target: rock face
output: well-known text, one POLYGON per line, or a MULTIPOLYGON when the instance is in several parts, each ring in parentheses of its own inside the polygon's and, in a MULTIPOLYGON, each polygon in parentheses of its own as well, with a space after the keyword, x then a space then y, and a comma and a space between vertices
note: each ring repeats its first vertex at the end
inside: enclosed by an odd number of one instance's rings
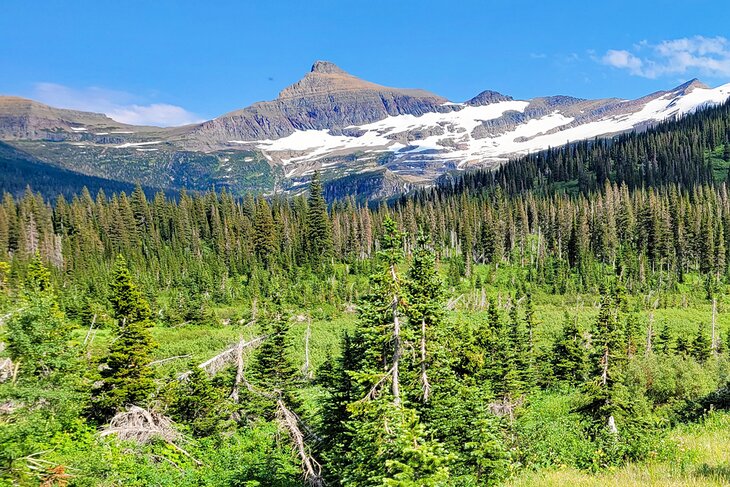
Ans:
POLYGON ((445 105, 446 99, 423 90, 389 88, 360 79, 347 73, 332 63, 318 60, 303 79, 282 90, 276 100, 257 103, 247 108, 232 112, 205 123, 192 130, 189 136, 194 146, 210 148, 227 144, 230 140, 251 141, 286 137, 299 130, 327 130, 339 135, 347 127, 375 122, 390 116, 409 114, 418 116, 428 112, 449 111, 454 108, 445 105))
POLYGON ((482 106, 494 103, 505 101, 511 101, 514 99, 510 96, 504 95, 495 91, 489 90, 485 90, 476 96, 466 102, 465 104, 471 106, 482 106))

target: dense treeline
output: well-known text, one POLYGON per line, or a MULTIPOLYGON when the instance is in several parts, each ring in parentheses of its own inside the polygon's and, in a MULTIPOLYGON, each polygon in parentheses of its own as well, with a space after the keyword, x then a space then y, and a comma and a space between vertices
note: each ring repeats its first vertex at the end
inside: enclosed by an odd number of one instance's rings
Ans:
MULTIPOLYGON (((328 353, 316 368, 298 367, 291 353, 291 313, 304 311, 286 302, 277 284, 251 321, 236 330, 255 334, 210 359, 160 374, 155 365, 181 356, 152 360, 157 344, 150 330, 164 324, 138 287, 123 256, 116 257, 104 303, 111 317, 108 342, 95 354, 89 346, 97 315, 76 334, 82 315, 73 320, 60 306, 59 291, 38 254, 29 262, 24 277, 11 286, 4 277, 0 298, 16 300, 5 320, 7 353, 0 372, 0 477, 6 482, 87 485, 116 480, 128 485, 319 485, 458 486, 491 485, 526 467, 568 465, 593 471, 672 452, 661 440, 668 425, 730 405, 726 386, 729 376, 727 340, 714 323, 679 332, 644 324, 638 301, 630 299, 618 279, 604 279, 595 317, 567 315, 556 333, 546 333, 538 319, 530 290, 488 297, 485 311, 466 315, 450 312, 431 242, 423 233, 415 238, 410 259, 403 252, 407 235, 386 215, 377 253, 371 259, 370 287, 362 298, 356 325, 341 336, 340 354, 328 353), (114 434, 122 443, 102 440, 114 434)), ((0 267, 3 277, 11 270, 8 265, 0 267)))
POLYGON ((494 171, 476 171, 444 182, 439 189, 443 194, 498 186, 510 194, 526 191, 549 191, 563 187, 560 183, 575 183, 578 190, 586 194, 602 189, 606 181, 621 185, 626 184, 630 189, 674 184, 686 187, 713 183, 716 179, 708 152, 721 146, 725 148, 722 155, 725 162, 730 162, 730 102, 674 120, 665 121, 643 132, 632 132, 614 137, 577 142, 511 160, 494 171))
MULTIPOLYGON (((540 195, 528 194, 506 197, 500 191, 410 200, 393 206, 370 209, 347 202, 335 206, 330 217, 322 198, 268 199, 249 197, 240 202, 228 194, 182 195, 174 201, 159 194, 149 202, 139 188, 129 196, 122 193, 107 199, 101 192, 94 200, 87 192, 69 202, 60 197, 52 206, 31 193, 17 201, 7 195, 0 206, 0 253, 19 270, 36 251, 78 285, 85 285, 90 293, 100 293, 98 277, 108 275, 114 257, 121 252, 145 277, 144 288, 149 292, 189 284, 223 302, 235 298, 231 281, 243 276, 252 294, 267 294, 268 277, 272 272, 289 279, 316 275, 338 263, 366 267, 382 233, 384 218, 390 216, 410 235, 403 247, 409 253, 419 231, 430 235, 439 259, 450 264, 454 278, 470 275, 473 264, 515 264, 525 268, 525 279, 560 293, 596 289, 606 274, 617 274, 631 291, 661 286, 669 290, 689 272, 700 272, 719 281, 727 275, 730 258, 730 201, 726 186, 696 186, 688 190, 675 186, 632 190, 607 183, 602 191, 588 196, 540 195)), ((342 289, 333 290, 341 300, 352 300, 355 296, 342 289)))

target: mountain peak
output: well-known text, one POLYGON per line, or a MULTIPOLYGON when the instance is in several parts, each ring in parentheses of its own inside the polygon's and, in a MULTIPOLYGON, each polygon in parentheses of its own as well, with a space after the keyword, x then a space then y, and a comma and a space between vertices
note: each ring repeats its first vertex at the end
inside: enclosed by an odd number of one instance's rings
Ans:
POLYGON ((331 62, 327 61, 318 60, 312 65, 311 72, 313 73, 336 74, 348 74, 340 68, 335 64, 331 62))
POLYGON ((501 94, 501 93, 491 90, 485 90, 476 96, 466 102, 467 105, 474 106, 481 106, 504 101, 511 101, 514 99, 510 96, 501 94))
POLYGON ((680 92, 684 94, 692 91, 695 89, 709 89, 709 87, 698 79, 694 78, 678 86, 670 91, 676 92, 680 92))

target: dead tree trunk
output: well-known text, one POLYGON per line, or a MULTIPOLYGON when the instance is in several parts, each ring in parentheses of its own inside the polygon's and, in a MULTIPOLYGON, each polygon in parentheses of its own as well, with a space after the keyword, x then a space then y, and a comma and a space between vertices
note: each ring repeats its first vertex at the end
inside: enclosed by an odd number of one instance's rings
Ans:
POLYGON ((717 299, 713 296, 712 309, 711 344, 711 349, 713 354, 717 354, 718 346, 717 338, 716 333, 716 328, 717 306, 717 299))
POLYGON ((321 467, 317 461, 309 454, 304 441, 304 436, 299 425, 299 419, 295 413, 288 409, 283 400, 277 399, 277 415, 281 424, 288 432, 294 445, 294 448, 300 458, 305 481, 310 485, 314 487, 324 486, 324 480, 321 474, 321 467))
POLYGON ((423 391, 423 402, 426 403, 428 402, 430 395, 431 387, 428 379, 427 372, 427 368, 426 341, 426 323, 425 319, 422 319, 421 328, 421 341, 420 345, 421 353, 421 380, 423 391))
MULTIPOLYGON (((391 306, 392 310, 394 327, 393 334, 394 347, 392 373, 392 393, 394 397, 393 401, 396 406, 399 406, 401 402, 399 378, 399 364, 401 353, 401 336, 400 321, 398 313, 398 305, 399 299, 396 291, 394 292, 391 306)), ((393 286, 395 286, 397 282, 397 277, 395 269, 395 266, 391 265, 391 274, 393 281, 393 286)))
POLYGON ((654 312, 652 311, 649 315, 647 334, 646 348, 645 355, 651 354, 652 350, 653 323, 654 321, 654 312))

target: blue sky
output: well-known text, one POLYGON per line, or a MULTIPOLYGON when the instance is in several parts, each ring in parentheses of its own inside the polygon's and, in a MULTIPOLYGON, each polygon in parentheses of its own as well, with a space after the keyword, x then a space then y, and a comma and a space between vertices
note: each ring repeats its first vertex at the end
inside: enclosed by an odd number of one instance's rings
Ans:
POLYGON ((314 60, 325 59, 362 78, 390 86, 427 88, 454 101, 463 101, 488 88, 521 98, 562 93, 584 97, 636 97, 698 77, 712 86, 730 82, 730 4, 727 0, 526 2, 522 1, 284 1, 265 0, 243 1, 49 1, 3 0, 0 6, 0 93, 30 97, 58 106, 100 111, 127 122, 169 125, 210 118, 257 101, 274 98, 282 88, 304 76, 314 60))

